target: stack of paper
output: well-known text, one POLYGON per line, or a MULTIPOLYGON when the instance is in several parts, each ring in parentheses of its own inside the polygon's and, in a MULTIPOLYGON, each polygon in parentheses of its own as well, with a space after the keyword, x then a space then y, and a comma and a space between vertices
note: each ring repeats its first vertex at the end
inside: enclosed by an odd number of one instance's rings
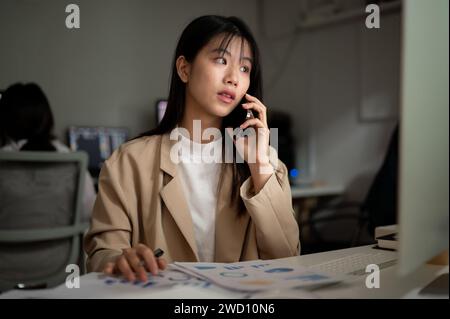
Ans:
POLYGON ((229 291, 211 284, 203 280, 198 279, 180 271, 171 269, 168 269, 153 277, 149 272, 149 277, 147 281, 143 282, 140 281, 130 282, 122 277, 113 277, 98 273, 90 273, 80 277, 79 287, 68 288, 65 284, 59 286, 51 289, 35 290, 12 290, 6 293, 0 294, 0 299, 32 298, 58 299, 89 299, 93 298, 98 299, 112 298, 153 299, 170 299, 174 298, 193 299, 204 299, 217 298, 221 299, 234 298, 242 298, 247 295, 243 293, 233 293, 229 291))
POLYGON ((149 298, 202 299, 217 298, 221 299, 230 298, 315 298, 314 294, 304 289, 294 289, 309 287, 337 282, 339 278, 313 271, 303 267, 286 265, 277 261, 258 261, 231 263, 180 263, 170 264, 167 269, 154 276, 149 273, 149 279, 144 282, 138 281, 130 282, 122 277, 113 277, 98 273, 90 273, 79 278, 79 287, 70 288, 63 284, 53 289, 37 290, 14 290, 0 295, 0 299, 9 298, 110 298, 149 298))
POLYGON ((396 233, 392 234, 391 234, 379 237, 376 238, 377 242, 379 248, 389 249, 393 250, 397 250, 398 242, 398 238, 396 233))
POLYGON ((277 261, 271 260, 264 261, 260 260, 256 261, 231 263, 200 263, 178 262, 175 263, 179 270, 191 275, 204 279, 212 283, 228 289, 243 291, 256 291, 280 289, 309 287, 339 282, 342 278, 337 277, 311 270, 305 267, 296 266, 294 269, 292 266, 286 266, 277 261))

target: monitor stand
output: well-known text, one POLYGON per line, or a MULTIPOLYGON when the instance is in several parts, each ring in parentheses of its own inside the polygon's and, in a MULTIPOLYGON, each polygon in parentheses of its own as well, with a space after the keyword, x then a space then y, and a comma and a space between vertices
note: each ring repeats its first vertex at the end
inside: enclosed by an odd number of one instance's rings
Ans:
POLYGON ((446 273, 439 276, 429 284, 419 291, 419 295, 449 295, 449 275, 450 274, 446 273))

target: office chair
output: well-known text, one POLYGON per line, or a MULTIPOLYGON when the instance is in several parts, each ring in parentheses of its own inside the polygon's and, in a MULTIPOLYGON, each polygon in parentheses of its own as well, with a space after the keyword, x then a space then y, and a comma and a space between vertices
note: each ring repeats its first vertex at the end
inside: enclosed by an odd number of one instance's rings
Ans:
POLYGON ((362 203, 354 202, 342 202, 335 204, 318 206, 312 214, 313 217, 309 225, 304 225, 310 227, 315 249, 320 251, 351 247, 357 246, 365 244, 370 244, 375 242, 374 233, 375 228, 379 226, 396 224, 398 161, 398 152, 399 126, 396 125, 390 138, 388 149, 382 164, 375 176, 364 201, 362 203), (353 220, 353 232, 349 232, 347 238, 342 242, 338 242, 327 239, 319 229, 319 225, 327 223, 330 224, 344 220, 349 221, 353 220), (316 217, 322 211, 328 210, 335 210, 336 212, 332 216, 316 217), (370 238, 370 240, 362 238, 365 232, 370 238))
POLYGON ((17 286, 34 287, 53 287, 64 282, 68 274, 65 267, 69 264, 77 264, 80 268, 80 274, 84 273, 84 262, 82 250, 82 236, 89 225, 80 223, 84 180, 87 163, 87 155, 82 152, 65 153, 51 152, 0 152, 0 291, 4 292, 17 286))
POLYGON ((361 214, 361 205, 359 202, 337 199, 337 200, 325 202, 320 202, 311 211, 309 220, 303 221, 300 225, 300 233, 302 245, 302 254, 307 254, 346 248, 357 246, 361 244, 361 234, 366 223, 365 217, 361 214))
POLYGON ((362 207, 363 213, 366 219, 369 233, 373 236, 376 227, 380 226, 396 224, 397 220, 397 190, 398 168, 399 126, 397 125, 393 131, 390 140, 387 152, 380 168, 376 175, 365 200, 362 207))

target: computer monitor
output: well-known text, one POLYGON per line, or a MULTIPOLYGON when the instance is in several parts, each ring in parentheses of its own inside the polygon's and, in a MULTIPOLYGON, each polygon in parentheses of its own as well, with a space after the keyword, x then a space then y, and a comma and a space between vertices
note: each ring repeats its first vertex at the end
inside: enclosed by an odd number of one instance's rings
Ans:
POLYGON ((156 121, 156 125, 158 125, 161 121, 165 113, 167 106, 167 100, 163 99, 159 99, 156 103, 155 105, 156 121))
POLYGON ((93 177, 97 177, 98 176, 103 163, 112 153, 116 149, 127 140, 129 134, 128 129, 124 128, 100 127, 70 126, 68 130, 68 135, 69 145, 72 151, 82 150, 88 153, 89 159, 88 168, 93 177))
POLYGON ((403 275, 409 274, 435 256, 448 249, 449 243, 449 97, 449 0, 431 1, 409 0, 403 2, 403 38, 400 125, 398 222, 399 226, 399 272, 403 275))

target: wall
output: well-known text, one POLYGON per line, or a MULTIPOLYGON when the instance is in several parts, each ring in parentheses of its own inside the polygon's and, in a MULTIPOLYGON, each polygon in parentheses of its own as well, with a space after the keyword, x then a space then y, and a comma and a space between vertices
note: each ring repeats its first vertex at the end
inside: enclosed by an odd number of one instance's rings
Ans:
MULTIPOLYGON (((304 32, 295 32, 301 9, 308 2, 291 0, 282 2, 265 0, 243 1, 149 1, 139 0, 59 1, 3 0, 0 4, 0 89, 16 81, 37 81, 47 93, 56 118, 56 133, 63 139, 67 125, 129 126, 133 135, 152 127, 154 120, 154 102, 167 94, 171 60, 177 39, 186 23, 198 15, 210 13, 241 16, 255 32, 262 53, 266 103, 267 107, 288 112, 293 118, 298 163, 303 178, 323 180, 330 183, 341 183, 349 188, 351 197, 361 200, 383 158, 394 121, 362 122, 359 116, 361 104, 361 39, 362 19, 304 32), (77 3, 81 10, 81 29, 68 31, 65 26, 65 6, 72 2, 77 3)), ((399 34, 400 14, 393 16, 394 37, 399 34)))
POLYGON ((142 0, 122 1, 118 0, 34 1, 1 0, 0 8, 0 88, 4 88, 17 81, 34 81, 40 84, 48 96, 56 119, 56 133, 63 138, 68 125, 86 125, 125 126, 130 128, 133 135, 153 127, 154 123, 154 105, 156 98, 167 96, 171 61, 178 37, 186 24, 195 17, 206 14, 238 15, 254 28, 254 1, 210 1, 202 0, 186 1, 166 0, 148 1, 142 0), (77 3, 80 8, 81 28, 69 30, 65 26, 65 6, 70 3, 77 3))
MULTIPOLYGON (((264 20, 262 41, 265 61, 266 99, 267 105, 290 113, 295 120, 294 134, 297 140, 296 150, 299 168, 304 169, 302 177, 307 180, 318 180, 333 184, 341 184, 347 188, 349 199, 360 200, 364 198, 375 173, 383 160, 391 133, 396 122, 398 107, 397 101, 400 58, 400 12, 381 15, 381 29, 372 31, 378 33, 377 40, 380 45, 375 47, 368 58, 362 61, 364 37, 368 36, 363 19, 352 20, 316 29, 301 31, 297 29, 302 2, 294 1, 286 1, 279 5, 269 1, 261 1, 259 11, 264 20), (368 97, 363 95, 362 84, 371 74, 363 74, 363 63, 384 67, 389 66, 387 76, 381 76, 378 91, 384 91, 395 100, 392 104, 391 117, 375 120, 361 118, 361 108, 368 97), (393 78, 398 86, 391 86, 393 78)), ((375 99, 381 108, 384 100, 375 99)))

